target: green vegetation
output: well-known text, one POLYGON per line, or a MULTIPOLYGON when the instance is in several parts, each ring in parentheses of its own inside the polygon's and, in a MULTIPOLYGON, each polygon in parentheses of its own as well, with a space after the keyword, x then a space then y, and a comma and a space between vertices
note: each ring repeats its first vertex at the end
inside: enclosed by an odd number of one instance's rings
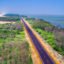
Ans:
POLYGON ((63 46, 59 47, 58 46, 56 42, 54 34, 52 32, 48 32, 40 29, 35 29, 44 39, 46 42, 50 44, 52 48, 59 52, 60 54, 64 55, 64 47, 63 46))
POLYGON ((7 16, 9 17, 0 17, 0 21, 16 21, 20 20, 19 17, 11 17, 7 16))
POLYGON ((45 21, 40 19, 30 18, 25 18, 31 25, 44 39, 46 42, 50 44, 53 49, 57 51, 61 54, 64 55, 64 30, 62 29, 60 29, 45 21))
POLYGON ((45 31, 40 29, 36 29, 36 30, 46 41, 47 42, 48 42, 54 49, 56 45, 55 40, 53 33, 45 31))
POLYGON ((32 61, 29 48, 29 44, 27 42, 25 38, 25 35, 23 29, 23 24, 22 24, 18 21, 15 23, 1 24, 0 25, 0 64, 32 64, 32 61))
POLYGON ((11 23, 7 24, 0 24, 0 43, 4 43, 5 41, 9 40, 13 40, 15 38, 16 34, 20 34, 21 31, 23 31, 23 26, 19 24, 21 23, 16 23, 14 24, 11 23), (1 42, 1 41, 2 41, 3 42, 1 42))

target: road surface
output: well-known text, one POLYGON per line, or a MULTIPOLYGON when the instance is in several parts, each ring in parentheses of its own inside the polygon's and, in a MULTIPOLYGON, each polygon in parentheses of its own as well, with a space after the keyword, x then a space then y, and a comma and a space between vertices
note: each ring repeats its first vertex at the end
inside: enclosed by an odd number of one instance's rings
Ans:
POLYGON ((24 21, 22 17, 22 21, 27 31, 30 36, 30 38, 31 38, 33 43, 37 50, 40 56, 40 57, 42 60, 43 61, 42 64, 55 64, 53 60, 48 54, 45 50, 44 47, 43 48, 39 41, 35 36, 32 31, 24 21))

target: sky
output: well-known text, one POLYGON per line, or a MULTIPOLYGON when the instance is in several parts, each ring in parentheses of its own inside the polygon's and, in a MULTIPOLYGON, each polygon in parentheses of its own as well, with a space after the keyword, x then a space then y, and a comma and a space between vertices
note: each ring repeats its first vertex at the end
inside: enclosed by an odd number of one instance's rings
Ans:
POLYGON ((34 15, 64 15, 64 0, 0 0, 0 13, 12 13, 21 14, 34 15))

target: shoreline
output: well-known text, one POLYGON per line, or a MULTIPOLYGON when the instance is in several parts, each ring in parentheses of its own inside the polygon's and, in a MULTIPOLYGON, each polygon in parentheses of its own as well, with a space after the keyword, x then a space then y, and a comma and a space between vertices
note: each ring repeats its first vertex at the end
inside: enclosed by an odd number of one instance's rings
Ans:
MULTIPOLYGON (((60 24, 64 22, 61 22, 62 20, 58 23, 59 20, 61 19, 59 19, 57 20, 57 24, 54 19, 53 20, 50 20, 51 18, 48 19, 48 17, 46 16, 41 17, 41 16, 34 16, 34 17, 33 16, 25 16, 25 18, 38 19, 38 20, 45 21, 45 22, 49 23, 54 26, 60 28, 60 29, 64 29, 63 24, 60 24), (45 19, 47 19, 45 20, 45 19), (54 22, 53 21, 54 20, 54 22), (47 20, 48 19, 48 20, 47 20)), ((54 17, 54 16, 52 18, 54 17)), ((55 18, 57 18, 55 17, 55 18)), ((51 16, 50 16, 51 17, 51 16)))

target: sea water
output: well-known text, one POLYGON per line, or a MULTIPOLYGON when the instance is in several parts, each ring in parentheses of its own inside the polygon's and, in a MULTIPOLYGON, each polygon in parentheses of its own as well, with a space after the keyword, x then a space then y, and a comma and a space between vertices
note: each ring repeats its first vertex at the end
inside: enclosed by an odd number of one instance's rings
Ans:
POLYGON ((30 15, 30 17, 41 19, 45 20, 45 21, 49 22, 54 25, 61 28, 64 28, 64 16, 56 15, 30 15))

